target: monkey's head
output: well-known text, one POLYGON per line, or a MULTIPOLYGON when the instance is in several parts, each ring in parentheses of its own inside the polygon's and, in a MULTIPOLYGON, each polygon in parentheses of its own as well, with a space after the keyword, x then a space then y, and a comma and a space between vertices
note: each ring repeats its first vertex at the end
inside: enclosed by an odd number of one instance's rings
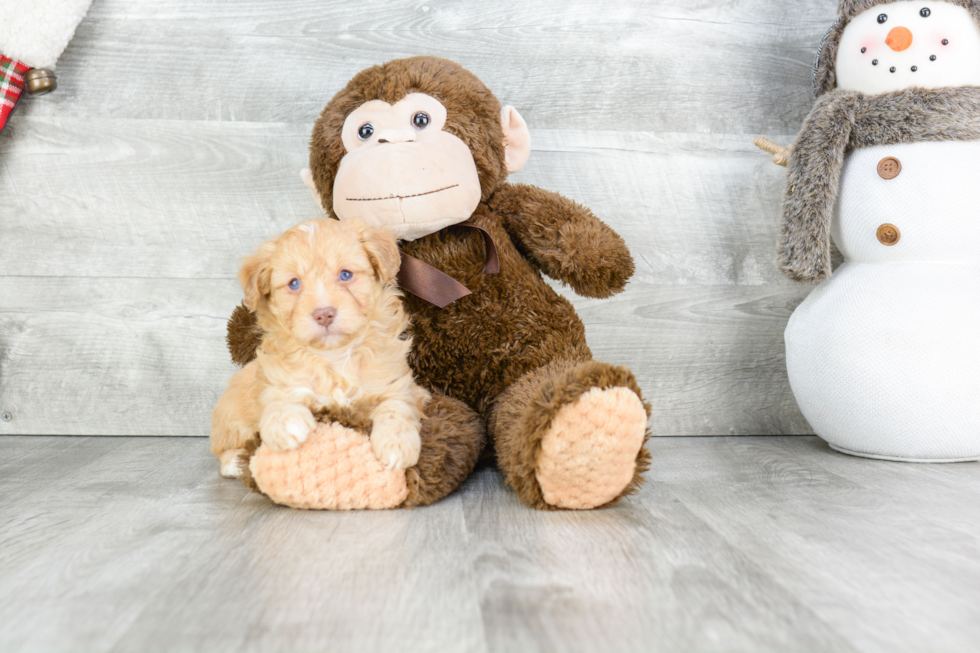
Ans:
POLYGON ((386 227, 400 239, 413 240, 469 218, 482 200, 486 200, 505 179, 524 165, 530 153, 530 136, 525 122, 512 106, 501 107, 497 99, 478 78, 454 62, 434 57, 415 57, 393 61, 361 71, 327 105, 316 122, 311 139, 310 169, 302 176, 326 213, 341 220, 359 218, 369 225, 386 227))

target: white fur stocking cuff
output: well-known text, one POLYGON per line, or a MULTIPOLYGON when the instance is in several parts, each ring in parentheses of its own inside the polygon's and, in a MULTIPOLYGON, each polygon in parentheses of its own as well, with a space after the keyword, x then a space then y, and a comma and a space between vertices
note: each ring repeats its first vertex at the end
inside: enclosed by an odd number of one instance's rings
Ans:
POLYGON ((52 68, 72 37, 76 28, 86 13, 92 0, 0 0, 0 53, 33 68, 52 68))

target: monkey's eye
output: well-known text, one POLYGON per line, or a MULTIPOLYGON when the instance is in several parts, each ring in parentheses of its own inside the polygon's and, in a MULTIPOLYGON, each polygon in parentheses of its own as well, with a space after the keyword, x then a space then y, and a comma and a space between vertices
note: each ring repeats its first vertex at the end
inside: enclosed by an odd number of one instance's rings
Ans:
POLYGON ((416 128, 420 130, 424 129, 429 125, 430 119, 428 115, 424 112, 417 112, 413 117, 413 123, 416 128))
POLYGON ((301 283, 298 278, 294 278, 289 282, 288 287, 289 289, 295 291, 300 289, 301 283))
POLYGON ((358 128, 358 136, 360 140, 365 141, 371 138, 375 131, 373 126, 371 123, 367 123, 358 128))
POLYGON ((882 24, 884 23, 888 20, 888 16, 885 14, 880 14, 877 19, 878 24, 882 24))
POLYGON ((342 270, 339 275, 340 281, 349 281, 353 277, 353 273, 348 270, 342 270))
POLYGON ((925 17, 929 17, 931 14, 931 10, 928 8, 922 8, 920 12, 920 16, 925 17))

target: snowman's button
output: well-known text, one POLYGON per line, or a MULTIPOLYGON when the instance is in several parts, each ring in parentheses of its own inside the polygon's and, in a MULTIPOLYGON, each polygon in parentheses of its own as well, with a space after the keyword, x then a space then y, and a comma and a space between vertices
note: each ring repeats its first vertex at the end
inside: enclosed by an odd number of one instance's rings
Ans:
POLYGON ((899 242, 901 235, 900 230, 894 225, 886 223, 878 227, 876 235, 879 242, 886 246, 892 246, 899 242))
POLYGON ((900 174, 902 169, 901 163, 896 157, 886 157, 879 162, 877 169, 878 174, 884 179, 888 180, 896 178, 900 174))

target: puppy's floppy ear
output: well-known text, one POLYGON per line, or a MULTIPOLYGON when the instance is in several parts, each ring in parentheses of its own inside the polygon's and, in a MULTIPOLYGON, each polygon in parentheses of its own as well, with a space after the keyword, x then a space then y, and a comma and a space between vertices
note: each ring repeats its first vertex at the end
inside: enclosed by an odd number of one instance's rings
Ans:
POLYGON ((384 228, 367 228, 362 235, 362 244, 374 268, 382 282, 389 282, 396 277, 400 267, 401 257, 395 237, 384 228))
POLYGON ((239 273, 239 279, 244 291, 244 304, 253 312, 257 310, 261 298, 271 293, 271 257, 275 250, 275 241, 264 243, 259 247, 256 253, 246 258, 239 273))

